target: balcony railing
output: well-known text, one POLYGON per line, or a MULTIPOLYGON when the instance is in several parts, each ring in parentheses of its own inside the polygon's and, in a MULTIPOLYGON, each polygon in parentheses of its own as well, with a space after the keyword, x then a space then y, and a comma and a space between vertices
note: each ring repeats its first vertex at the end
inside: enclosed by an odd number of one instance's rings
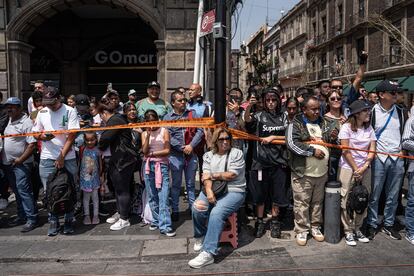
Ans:
POLYGON ((279 73, 279 77, 285 77, 300 73, 304 70, 304 65, 299 65, 285 70, 281 70, 279 73))
POLYGON ((333 38, 343 33, 344 31, 344 24, 342 23, 331 27, 330 29, 330 33, 329 34, 330 38, 333 38))
POLYGON ((325 33, 323 33, 319 35, 314 38, 314 45, 317 46, 327 41, 327 34, 325 33))

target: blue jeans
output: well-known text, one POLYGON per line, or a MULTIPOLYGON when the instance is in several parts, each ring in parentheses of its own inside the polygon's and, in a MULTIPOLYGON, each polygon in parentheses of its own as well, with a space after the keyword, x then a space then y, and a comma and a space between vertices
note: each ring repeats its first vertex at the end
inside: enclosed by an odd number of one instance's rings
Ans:
POLYGON ((171 192, 172 202, 172 212, 179 212, 179 199, 181 188, 183 172, 184 171, 186 186, 189 201, 190 209, 195 199, 195 179, 198 163, 197 156, 194 154, 192 154, 191 158, 187 159, 182 155, 169 155, 170 166, 172 178, 172 188, 171 192))
POLYGON ((383 189, 385 189, 385 195, 386 199, 384 213, 384 226, 393 226, 395 218, 396 211, 398 204, 398 197, 401 187, 402 179, 404 175, 404 160, 400 158, 394 161, 392 158, 388 157, 384 163, 378 158, 375 158, 372 168, 372 190, 369 202, 368 209, 367 224, 373 228, 377 228, 378 210, 379 200, 383 189))
MULTIPOLYGON (((45 192, 47 189, 46 187, 47 183, 48 177, 56 172, 55 161, 56 160, 48 159, 41 159, 39 165, 39 173, 45 192)), ((73 177, 75 179, 77 178, 78 170, 76 159, 72 159, 68 160, 64 160, 64 166, 66 169, 73 177)), ((71 221, 73 218, 73 212, 68 212, 70 213, 65 213, 65 221, 71 221)), ((57 221, 59 216, 49 213, 49 221, 57 221)))
POLYGON ((167 164, 161 164, 162 181, 161 188, 157 189, 155 185, 155 162, 150 162, 150 173, 147 175, 144 167, 144 175, 146 190, 153 218, 152 224, 158 226, 161 233, 166 233, 172 230, 171 221, 169 201, 169 168, 167 164))
POLYGON ((405 224, 406 230, 408 235, 413 236, 414 234, 414 172, 410 172, 408 175, 409 185, 408 191, 407 204, 405 211, 405 224))
POLYGON ((204 237, 203 246, 202 250, 210 253, 216 255, 221 234, 226 220, 232 213, 237 212, 240 207, 243 203, 245 198, 245 193, 231 192, 228 193, 224 196, 217 200, 216 205, 210 204, 202 191, 196 201, 203 201, 208 208, 204 211, 196 209, 193 205, 192 211, 192 215, 194 231, 194 237, 199 238, 204 237))
POLYGON ((12 188, 16 198, 17 206, 18 217, 25 220, 27 219, 27 222, 34 224, 37 223, 38 213, 36 204, 34 200, 33 192, 31 182, 31 175, 32 163, 25 163, 16 166, 8 165, 3 165, 4 172, 11 188, 12 188))

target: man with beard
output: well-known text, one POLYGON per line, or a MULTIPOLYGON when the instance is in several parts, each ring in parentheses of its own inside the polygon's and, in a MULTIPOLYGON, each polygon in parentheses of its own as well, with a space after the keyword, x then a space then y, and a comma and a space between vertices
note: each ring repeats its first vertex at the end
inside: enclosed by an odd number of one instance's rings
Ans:
POLYGON ((137 107, 138 117, 140 121, 143 121, 145 112, 151 109, 157 112, 158 116, 162 120, 164 116, 168 113, 172 111, 172 109, 170 105, 160 98, 160 84, 155 81, 151 81, 147 87, 147 91, 148 97, 141 100, 137 102, 136 107, 137 107))

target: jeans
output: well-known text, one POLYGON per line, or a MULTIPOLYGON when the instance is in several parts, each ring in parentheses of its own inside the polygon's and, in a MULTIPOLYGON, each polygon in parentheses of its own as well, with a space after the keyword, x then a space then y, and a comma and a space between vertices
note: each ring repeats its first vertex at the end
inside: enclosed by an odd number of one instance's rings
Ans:
MULTIPOLYGON (((55 161, 56 160, 48 159, 41 159, 39 165, 39 174, 45 191, 47 191, 47 188, 46 188, 48 177, 56 172, 55 161)), ((76 177, 78 173, 78 168, 77 164, 76 159, 71 159, 69 160, 65 160, 64 162, 64 166, 69 173, 76 179, 76 177)), ((68 212, 70 213, 65 213, 65 221, 72 221, 73 217, 73 212, 68 212)), ((49 221, 57 221, 59 216, 49 213, 49 221)))
POLYGON ((196 154, 192 154, 191 158, 187 159, 182 155, 169 155, 170 166, 172 178, 172 188, 171 192, 172 202, 172 212, 179 212, 179 199, 181 188, 183 171, 184 171, 185 177, 186 187, 189 201, 190 209, 195 199, 195 179, 198 163, 196 154))
POLYGON ((202 250, 210 253, 216 255, 218 250, 218 246, 221 234, 226 220, 232 213, 237 212, 240 207, 243 203, 245 198, 245 193, 231 192, 220 198, 215 205, 209 203, 203 192, 198 195, 197 201, 203 201, 205 205, 209 207, 205 210, 198 210, 193 204, 192 211, 192 215, 194 231, 194 238, 204 238, 202 250))
POLYGON ((378 212, 378 206, 382 190, 385 189, 385 195, 386 199, 384 213, 384 226, 394 226, 395 215, 398 203, 398 197, 401 187, 402 179, 404 175, 404 160, 400 158, 394 161, 392 158, 388 157, 384 163, 379 158, 375 158, 372 168, 372 190, 368 206, 368 211, 367 224, 373 228, 377 228, 378 212))
POLYGON ((161 233, 167 233, 172 230, 171 221, 169 201, 169 168, 167 164, 161 164, 162 181, 160 190, 156 188, 155 179, 155 162, 150 162, 150 172, 147 176, 144 169, 144 175, 146 191, 148 197, 151 210, 153 218, 152 224, 158 226, 161 233))
POLYGON ((407 233, 407 235, 412 236, 414 235, 414 172, 410 172, 408 175, 409 185, 408 191, 407 204, 405 211, 405 225, 407 233))
POLYGON ((36 203, 35 204, 33 193, 31 181, 31 175, 32 163, 25 163, 18 165, 14 166, 10 165, 3 165, 4 172, 7 179, 16 197, 18 217, 25 220, 27 219, 28 222, 33 224, 37 223, 38 213, 36 203))

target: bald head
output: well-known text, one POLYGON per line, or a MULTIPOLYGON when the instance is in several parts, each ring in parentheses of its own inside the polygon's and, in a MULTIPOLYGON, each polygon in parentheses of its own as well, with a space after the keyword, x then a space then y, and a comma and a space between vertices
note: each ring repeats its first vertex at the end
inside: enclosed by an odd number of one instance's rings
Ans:
POLYGON ((189 89, 189 95, 190 99, 194 99, 194 100, 198 98, 200 95, 201 97, 202 89, 202 88, 200 84, 195 84, 197 83, 193 84, 192 84, 189 89))

